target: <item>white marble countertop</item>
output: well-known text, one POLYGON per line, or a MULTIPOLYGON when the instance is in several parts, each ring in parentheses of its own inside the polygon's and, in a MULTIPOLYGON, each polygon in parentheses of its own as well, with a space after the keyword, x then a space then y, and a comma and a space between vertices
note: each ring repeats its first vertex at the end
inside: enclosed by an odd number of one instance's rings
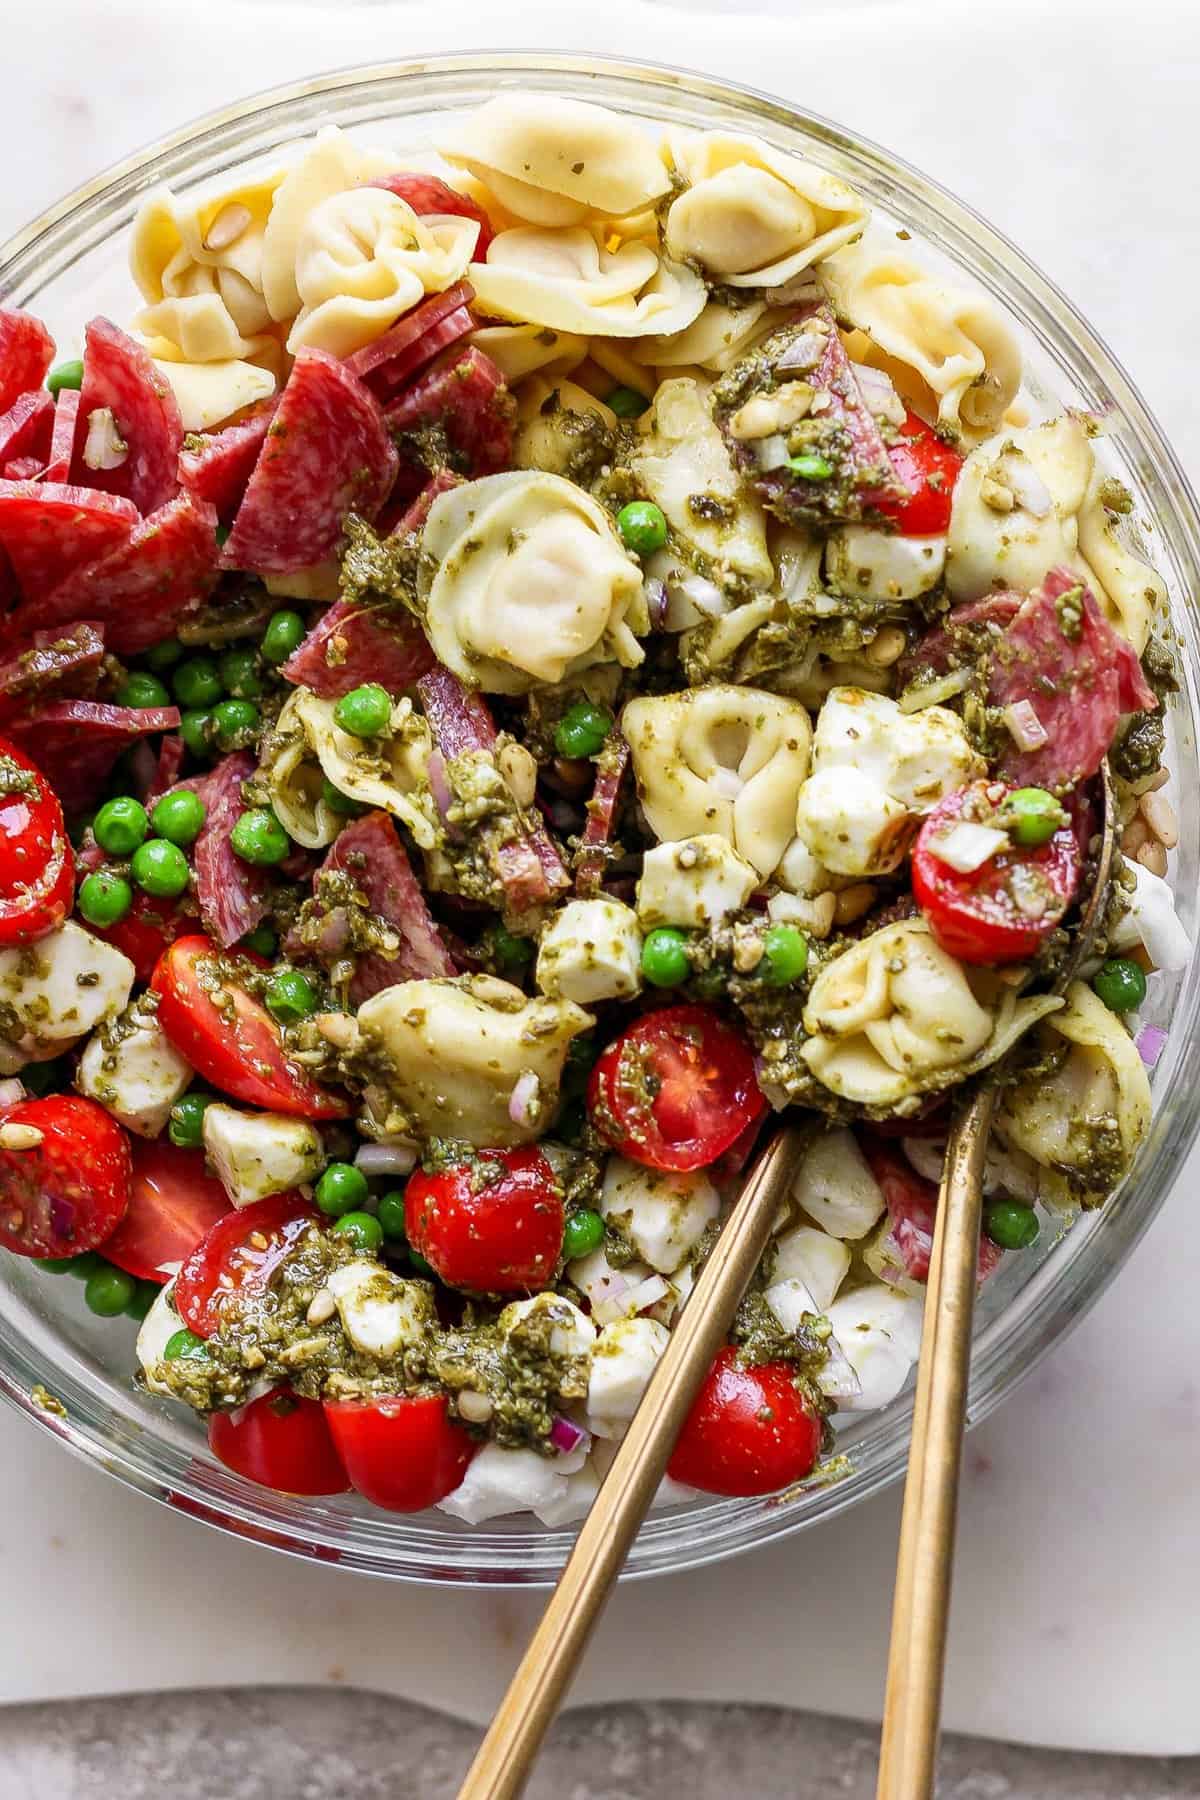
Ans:
MULTIPOLYGON (((768 0, 753 9, 611 0, 601 26, 582 8, 460 4, 451 19, 421 0, 354 6, 218 0, 196 7, 125 0, 44 0, 5 41, 11 80, 1 121, 0 235, 87 175, 206 107, 316 69, 448 47, 555 44, 686 63, 790 95, 880 140, 945 180, 1011 235, 1082 305, 1137 378, 1186 461, 1200 467, 1200 417, 1178 369, 1194 338, 1200 255, 1193 205, 1200 28, 1184 1, 1144 0, 1132 31, 1127 0, 973 9, 952 0, 810 0, 768 0)), ((1178 1194, 1092 1315, 969 1442, 946 1710, 950 1727, 1032 1742, 1166 1754, 1200 1750, 1193 1646, 1200 1582, 1193 1499, 1200 1481, 1200 1391, 1195 1378, 1194 1297, 1200 1264, 1185 1173, 1178 1194)), ((366 1582, 219 1538, 69 1461, 48 1438, 7 1412, 0 1419, 0 1513, 23 1526, 0 1541, 8 1631, 0 1635, 0 1700, 237 1682, 352 1682, 484 1718, 500 1691, 539 1602, 518 1592, 436 1593, 366 1582)), ((898 1505, 894 1494, 775 1549, 704 1573, 621 1589, 574 1695, 577 1701, 661 1696, 765 1700, 870 1719, 878 1714, 898 1505)))

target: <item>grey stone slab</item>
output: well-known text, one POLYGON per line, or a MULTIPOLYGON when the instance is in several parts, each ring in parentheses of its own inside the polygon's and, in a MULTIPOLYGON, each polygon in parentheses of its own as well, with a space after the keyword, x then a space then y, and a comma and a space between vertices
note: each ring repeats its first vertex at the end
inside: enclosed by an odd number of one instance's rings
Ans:
MULTIPOLYGON (((0 1800, 453 1800, 479 1734, 472 1728, 406 1702, 354 1691, 265 1689, 193 1692, 14 1707, 0 1712, 0 1800)), ((527 1800, 728 1800, 874 1800, 876 1735, 859 1724, 772 1708, 672 1703, 583 1709, 561 1720, 529 1785, 527 1800)), ((945 1743, 939 1794, 943 1800, 1177 1800, 1200 1795, 1200 1760, 1133 1759, 1034 1750, 954 1737, 945 1743)))

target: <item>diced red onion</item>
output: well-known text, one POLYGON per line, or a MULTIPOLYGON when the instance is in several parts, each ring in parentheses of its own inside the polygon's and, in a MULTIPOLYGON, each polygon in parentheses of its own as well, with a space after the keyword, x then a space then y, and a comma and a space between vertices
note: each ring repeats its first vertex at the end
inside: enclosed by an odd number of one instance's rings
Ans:
POLYGON ((450 824, 449 814, 454 804, 454 797, 447 777, 445 759, 441 750, 433 749, 426 760, 426 772, 432 796, 449 838, 456 841, 462 836, 458 826, 450 824))
POLYGON ((1003 479, 1023 508, 1037 518, 1047 517, 1053 506, 1053 499, 1047 486, 1031 463, 1022 458, 1015 457, 1005 460, 1003 479))
POLYGON ((727 604, 721 590, 707 578, 692 574, 676 580, 672 585, 703 614, 709 617, 718 617, 727 610, 727 604))
POLYGON ((1154 1025, 1145 1025, 1137 1035, 1135 1045, 1143 1063, 1150 1071, 1155 1068, 1169 1036, 1166 1030, 1154 1025))
POLYGON ((660 630, 665 622, 667 607, 667 593, 664 581, 654 578, 647 578, 644 583, 644 590, 652 630, 660 630))
POLYGON ((943 836, 931 838, 928 846, 930 853, 938 860, 960 873, 967 874, 974 873, 1009 844, 1007 833, 995 828, 960 820, 943 836))
POLYGON ((182 1259, 175 1259, 163 1262, 156 1266, 158 1272, 171 1279, 177 1276, 182 1266, 182 1259))
POLYGON ((535 1071, 525 1070, 517 1079, 511 1093, 508 1109, 510 1120, 521 1129, 535 1126, 540 1110, 540 1081, 535 1071))
POLYGON ((820 365, 826 347, 825 333, 809 329, 800 333, 774 361, 773 366, 777 373, 808 372, 820 365))
POLYGON ((388 1144, 371 1143, 362 1145, 354 1157, 355 1166, 367 1177, 375 1176, 406 1175, 415 1167, 417 1159, 417 1148, 415 1144, 399 1143, 388 1144))
POLYGON ((903 425, 906 416, 904 406, 889 375, 885 371, 863 364, 853 363, 852 369, 867 408, 875 416, 897 425, 903 425))
POLYGON ((555 1416, 549 1435, 549 1440, 557 1452, 563 1455, 569 1455, 583 1444, 590 1444, 590 1434, 564 1415, 555 1416))
POLYGON ((17 1104, 25 1098, 25 1089, 21 1081, 15 1077, 0 1081, 0 1109, 4 1109, 17 1104))
POLYGON ((1004 722, 1018 749, 1022 751, 1032 751, 1042 747, 1048 742, 1048 734, 1041 722, 1031 701, 1027 699, 1021 699, 1005 707, 1002 714, 1004 722))

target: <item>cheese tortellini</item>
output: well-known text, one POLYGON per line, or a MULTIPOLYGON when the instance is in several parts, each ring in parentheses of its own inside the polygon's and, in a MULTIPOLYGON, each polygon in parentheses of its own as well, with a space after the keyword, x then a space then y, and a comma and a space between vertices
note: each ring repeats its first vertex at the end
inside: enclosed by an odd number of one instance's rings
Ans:
POLYGON ((626 704, 621 726, 630 745, 639 796, 648 824, 660 841, 671 842, 715 833, 725 839, 764 879, 773 873, 794 835, 797 798, 808 771, 812 731, 806 710, 797 703, 752 687, 715 684, 705 688, 658 697, 640 697, 626 704))
POLYGON ((555 332, 537 325, 508 323, 484 326, 475 330, 468 339, 495 363, 511 387, 538 373, 549 379, 571 374, 586 357, 588 346, 585 338, 567 332, 555 332))
POLYGON ((667 211, 664 234, 667 250, 676 260, 700 263, 710 275, 735 287, 779 287, 852 240, 862 232, 868 215, 866 205, 852 189, 814 165, 776 149, 757 137, 723 132, 678 133, 668 137, 668 150, 677 172, 688 184, 667 211))
POLYGON ((304 227, 315 210, 328 198, 364 184, 397 168, 397 158, 389 152, 361 148, 335 127, 326 127, 308 144, 300 160, 287 171, 275 192, 262 243, 262 292, 271 317, 278 322, 291 321, 300 310, 302 301, 297 279, 297 259, 304 227))
POLYGON ((267 220, 283 174, 279 172, 244 182, 199 202, 184 203, 165 188, 147 197, 134 220, 130 248, 130 272, 146 304, 133 323, 147 338, 165 340, 185 362, 203 364, 247 358, 262 350, 273 321, 263 294, 263 244, 267 220))
POLYGON ((586 336, 629 338, 680 331, 700 314, 707 298, 704 283, 692 269, 661 256, 650 242, 630 237, 607 249, 603 230, 580 226, 560 228, 521 226, 499 233, 490 244, 485 262, 470 265, 470 278, 480 310, 498 319, 532 323, 552 330, 586 336))
POLYGON ((260 749, 260 775, 270 788, 272 807, 291 839, 308 849, 321 849, 332 843, 344 821, 325 799, 325 775, 313 748, 300 713, 305 690, 298 689, 291 693, 260 749))
MULTIPOLYGON (((428 725, 406 697, 394 705, 389 734, 368 741, 341 730, 334 717, 336 701, 323 699, 301 686, 290 698, 264 751, 263 763, 282 821, 290 832, 294 823, 317 840, 312 847, 327 843, 328 808, 316 798, 313 772, 295 752, 295 733, 298 728, 321 771, 335 789, 364 805, 385 810, 406 826, 421 849, 434 850, 442 838, 437 812, 424 774, 434 742, 428 725)), ((308 839, 293 832, 302 843, 308 839)))
POLYGON ((437 564, 425 594, 428 633, 440 660, 467 681, 492 693, 521 694, 538 682, 553 683, 599 662, 638 666, 644 654, 636 636, 650 628, 640 570, 624 550, 605 511, 571 481, 535 470, 508 472, 461 485, 441 496, 431 509, 423 538, 423 565, 437 564))
POLYGON ((990 971, 967 969, 937 945, 924 920, 906 920, 870 934, 827 963, 814 981, 804 1013, 804 1028, 810 1035, 801 1052, 814 1077, 837 1097, 865 1106, 899 1108, 922 1093, 962 1079, 996 1062, 1028 1025, 1063 1005, 1053 995, 1018 999, 1015 990, 990 971))
POLYGON ((664 336, 653 336, 637 340, 631 349, 638 361, 663 370, 696 367, 713 374, 724 373, 761 338, 768 336, 788 315, 784 310, 768 308, 765 302, 751 301, 736 308, 711 299, 695 320, 683 330, 664 336))

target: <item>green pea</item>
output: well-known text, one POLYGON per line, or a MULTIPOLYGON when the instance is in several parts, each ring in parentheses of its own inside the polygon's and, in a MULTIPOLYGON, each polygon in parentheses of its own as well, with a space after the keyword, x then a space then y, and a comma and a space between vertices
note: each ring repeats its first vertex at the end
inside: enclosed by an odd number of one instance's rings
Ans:
POLYGON ((212 746, 212 717, 208 710, 192 709, 183 711, 181 717, 180 734, 186 747, 193 756, 202 760, 210 757, 212 746))
POLYGON ((660 927, 651 931, 644 939, 641 956, 641 971, 646 980, 655 987, 668 988, 677 986, 686 980, 691 972, 691 962, 688 952, 688 934, 673 927, 660 927))
POLYGON ((203 1142, 203 1126, 204 1112, 215 1096, 199 1091, 191 1090, 180 1097, 171 1108, 168 1125, 168 1136, 173 1144, 186 1148, 199 1148, 203 1142))
POLYGON ((183 893, 189 882, 189 869, 187 860, 179 847, 162 837, 149 838, 135 851, 131 861, 131 872, 136 883, 146 893, 154 897, 171 898, 183 893))
POLYGON ((1147 986, 1145 973, 1137 963, 1128 958, 1114 958, 1106 961, 1092 979, 1092 986, 1096 994, 1108 1008, 1118 1014, 1136 1010, 1146 998, 1147 986))
POLYGON ((662 510, 651 501, 633 501, 622 507, 617 516, 617 527, 625 547, 640 557, 647 556, 662 548, 667 540, 667 522, 662 510))
POLYGON ((338 701, 334 711, 335 722, 345 731, 360 738, 374 737, 383 731, 390 721, 392 704, 386 689, 376 683, 368 683, 353 689, 338 701))
POLYGON ((330 1162, 315 1186, 316 1203, 321 1211, 335 1218, 355 1213, 362 1208, 368 1197, 367 1179, 354 1164, 343 1162, 330 1162))
POLYGON ((164 795, 156 804, 151 812, 151 825, 157 835, 180 847, 190 845, 197 837, 205 821, 206 807, 198 795, 186 789, 164 795))
POLYGON ((1040 1230, 1037 1214, 1032 1207, 1012 1199, 996 1199, 987 1203, 984 1212, 984 1231, 994 1244, 1004 1249, 1011 1250, 1028 1248, 1037 1240, 1040 1230))
POLYGON ((305 623, 301 615, 293 610, 281 610, 274 613, 268 622, 261 644, 262 653, 265 659, 275 665, 282 664, 293 654, 307 634, 305 623))
POLYGON ((133 900, 133 891, 129 882, 122 877, 108 870, 102 869, 86 876, 80 886, 77 896, 77 909, 87 923, 102 929, 116 925, 129 913, 133 900))
POLYGON ((376 1215, 385 1239, 398 1244, 406 1239, 406 1217, 404 1192, 400 1190, 393 1190, 384 1194, 379 1200, 376 1215))
POLYGON ((170 696, 166 687, 158 677, 150 673, 136 672, 129 675, 123 684, 116 690, 115 703, 120 706, 135 709, 148 709, 164 707, 170 705, 170 696))
POLYGON ((258 672, 258 657, 253 650, 243 647, 234 647, 225 651, 218 662, 218 672, 227 692, 236 699, 249 700, 260 698, 265 690, 258 672))
POLYGON ((777 987, 789 986, 803 975, 807 967, 809 956, 809 946, 807 938, 793 926, 782 922, 771 925, 763 935, 763 959, 761 967, 762 978, 767 985, 777 987))
POLYGON ((293 1023, 308 1016, 316 1010, 319 1004, 319 996, 314 986, 303 973, 293 970, 282 970, 272 978, 265 991, 264 998, 267 1008, 277 1020, 285 1024, 293 1023))
POLYGON ((141 1279, 136 1282, 134 1296, 124 1310, 126 1315, 140 1322, 145 1319, 161 1290, 159 1284, 152 1281, 141 1279))
POLYGON ((109 1266, 97 1252, 89 1251, 70 1259, 70 1265, 67 1272, 78 1279, 86 1282, 95 1272, 109 1266))
POLYGON ((144 807, 132 796, 120 796, 106 802, 98 811, 93 822, 93 831, 97 842, 109 855, 128 856, 144 842, 149 830, 149 821, 144 807))
POLYGON ((226 699, 215 705, 212 712, 212 727, 219 749, 229 751, 245 747, 255 739, 260 725, 260 711, 250 700, 226 699))
POLYGON ((1002 810, 1010 821, 1009 828, 1015 841, 1022 846, 1035 847, 1047 842, 1068 823, 1068 816, 1058 800, 1046 790, 1036 787, 1025 787, 1012 791, 1002 810))
POLYGON ((563 1241, 563 1257, 569 1263, 596 1250, 603 1240, 605 1231, 604 1220, 598 1212, 590 1209, 584 1209, 573 1213, 566 1219, 563 1241))
POLYGON ((571 706, 557 723, 554 740, 556 751, 566 759, 577 760, 594 756, 600 751, 613 724, 613 715, 606 709, 583 700, 571 706))
POLYGON ((77 359, 62 362, 51 370, 46 379, 46 386, 51 394, 57 396, 64 389, 78 390, 82 388, 84 370, 82 361, 77 359))
POLYGON ((501 923, 497 923, 490 932, 492 956, 499 970, 504 974, 517 975, 527 968, 533 957, 533 946, 529 939, 512 933, 501 923))
POLYGON ((171 668, 180 661, 184 653, 183 645, 176 639, 168 639, 151 647, 144 652, 144 660, 151 669, 158 672, 171 668))
POLYGON ((102 1317, 115 1317, 123 1313, 135 1297, 137 1286, 136 1279, 124 1271, 106 1264, 92 1272, 86 1282, 84 1292, 85 1303, 92 1312, 102 1317))
POLYGON ((326 777, 322 779, 322 799, 329 810, 340 816, 351 817, 360 816, 366 809, 362 804, 342 792, 326 777))
POLYGON ((376 1217, 366 1212, 352 1211, 339 1218, 332 1228, 333 1232, 346 1237, 359 1249, 366 1251, 377 1251, 383 1243, 383 1231, 376 1217))
POLYGON ((224 690, 215 660, 206 654, 189 657, 176 668, 172 681, 173 692, 180 706, 192 709, 211 707, 222 698, 224 690))
POLYGON ((231 847, 242 860, 261 866, 272 866, 284 860, 289 852, 290 845, 286 832, 272 811, 264 808, 252 808, 242 814, 233 827, 230 837, 231 847))
POLYGON ((834 466, 824 457, 816 454, 809 453, 789 457, 786 466, 796 476, 809 482, 822 482, 831 479, 834 474, 834 466))
POLYGON ((278 935, 270 926, 260 925, 241 940, 242 947, 264 958, 272 958, 278 947, 278 935))
POLYGON ((421 1277, 436 1282, 439 1278, 436 1271, 428 1261, 416 1251, 409 1248, 409 1260, 415 1273, 421 1277))
POLYGON ((646 397, 636 390, 627 386, 619 386, 608 395, 606 403, 613 412, 621 419, 631 419, 641 416, 647 409, 650 403, 646 397))
POLYGON ((93 1251, 78 1256, 62 1258, 43 1258, 37 1259, 34 1266, 42 1272, 58 1274, 67 1273, 86 1279, 100 1264, 100 1260, 93 1251))
POLYGON ((186 1360, 207 1361, 211 1357, 206 1341, 186 1327, 173 1333, 164 1346, 163 1359, 167 1361, 186 1360))

